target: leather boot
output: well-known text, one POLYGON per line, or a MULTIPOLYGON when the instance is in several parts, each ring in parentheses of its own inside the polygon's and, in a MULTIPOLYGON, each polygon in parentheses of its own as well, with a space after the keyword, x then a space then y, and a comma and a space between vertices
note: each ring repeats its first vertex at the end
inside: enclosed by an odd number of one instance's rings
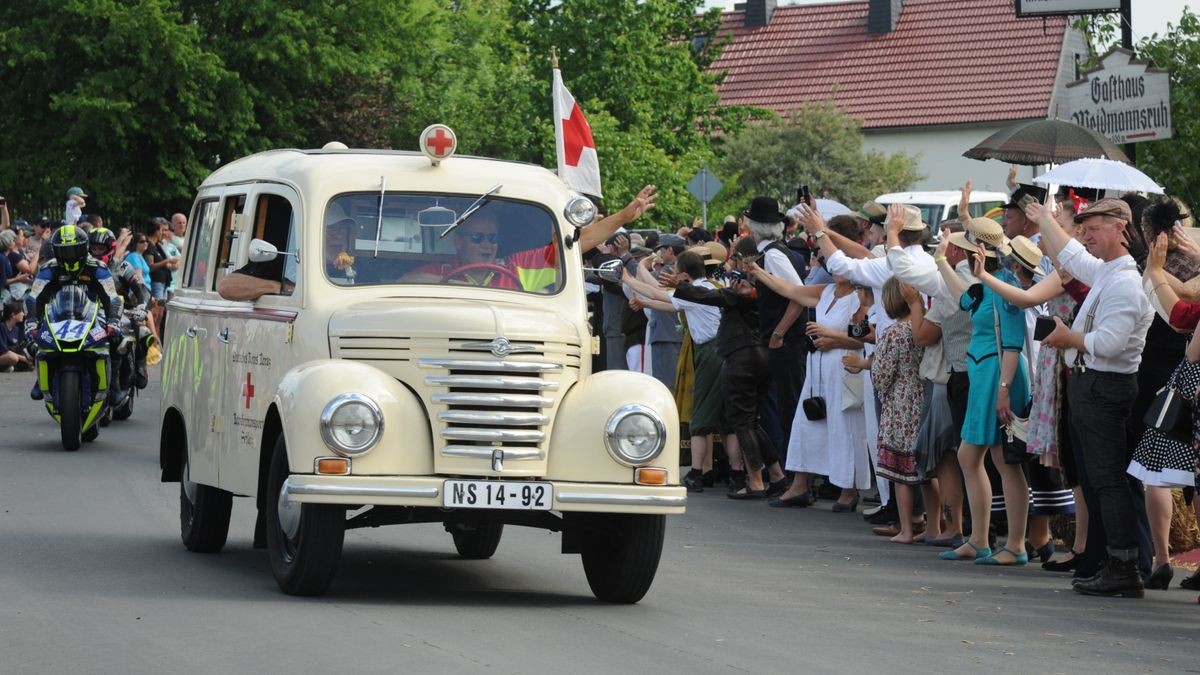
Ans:
POLYGON ((1110 556, 1098 575, 1092 578, 1077 581, 1074 585, 1075 591, 1083 594, 1101 596, 1142 598, 1144 594, 1144 586, 1136 559, 1127 561, 1119 560, 1110 556))

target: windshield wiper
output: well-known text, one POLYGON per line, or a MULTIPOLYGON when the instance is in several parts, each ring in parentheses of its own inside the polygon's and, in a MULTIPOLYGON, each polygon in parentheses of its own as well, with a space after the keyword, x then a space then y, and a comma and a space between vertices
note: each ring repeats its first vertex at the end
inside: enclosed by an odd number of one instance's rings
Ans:
POLYGON ((478 197, 453 223, 440 233, 439 238, 443 238, 464 222, 478 210, 482 207, 482 202, 488 197, 494 194, 503 186, 498 183, 488 191, 478 197))

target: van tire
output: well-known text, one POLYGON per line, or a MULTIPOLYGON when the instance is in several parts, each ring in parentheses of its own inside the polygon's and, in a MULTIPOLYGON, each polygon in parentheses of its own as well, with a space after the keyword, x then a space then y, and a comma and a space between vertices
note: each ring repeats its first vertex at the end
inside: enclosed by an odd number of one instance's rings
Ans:
POLYGON ((226 542, 231 516, 232 496, 230 492, 206 485, 191 482, 186 446, 182 452, 182 465, 180 477, 180 506, 181 538, 188 551, 200 553, 215 553, 220 551, 226 542))
POLYGON ((284 437, 281 433, 276 440, 269 470, 265 504, 267 549, 272 572, 281 590, 288 595, 311 596, 323 594, 331 584, 336 573, 343 547, 346 519, 344 506, 321 504, 289 504, 286 514, 281 513, 280 495, 284 484, 290 474, 284 437))
POLYGON ((665 516, 637 514, 581 514, 580 522, 585 528, 581 533, 581 557, 586 577, 595 597, 604 602, 630 604, 638 602, 648 591, 654 579, 660 559, 665 533, 665 516))
POLYGON ((446 528, 451 532, 456 550, 461 557, 467 559, 487 559, 493 556, 500 542, 504 527, 504 523, 485 518, 476 523, 449 523, 446 528))

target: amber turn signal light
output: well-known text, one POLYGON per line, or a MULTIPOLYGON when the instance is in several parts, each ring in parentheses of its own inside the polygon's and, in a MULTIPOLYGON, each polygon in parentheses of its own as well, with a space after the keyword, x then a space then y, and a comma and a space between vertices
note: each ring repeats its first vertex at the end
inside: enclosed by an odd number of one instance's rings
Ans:
POLYGON ((350 459, 341 457, 321 457, 316 459, 316 473, 326 475, 348 475, 350 472, 350 459))
POLYGON ((642 467, 635 470, 635 483, 642 485, 666 485, 668 474, 667 469, 654 467, 642 467))

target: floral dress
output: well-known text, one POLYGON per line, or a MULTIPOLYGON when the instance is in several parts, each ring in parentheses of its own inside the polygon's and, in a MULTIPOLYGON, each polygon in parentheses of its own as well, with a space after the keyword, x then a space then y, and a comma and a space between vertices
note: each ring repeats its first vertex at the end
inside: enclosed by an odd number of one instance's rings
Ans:
MULTIPOLYGON (((1060 350, 1043 344, 1038 351, 1037 362, 1032 374, 1032 401, 1027 442, 1027 452, 1036 455, 1057 455, 1059 451, 1058 434, 1062 402, 1065 392, 1062 387, 1064 366, 1060 350)), ((1046 302, 1048 314, 1062 319, 1069 326, 1078 304, 1065 292, 1046 302)))
POLYGON ((909 321, 901 321, 888 328, 884 333, 876 350, 871 373, 877 396, 883 403, 879 426, 876 474, 881 478, 904 484, 914 485, 920 483, 914 450, 920 419, 919 413, 923 403, 923 384, 919 375, 919 365, 925 349, 916 346, 909 321))

